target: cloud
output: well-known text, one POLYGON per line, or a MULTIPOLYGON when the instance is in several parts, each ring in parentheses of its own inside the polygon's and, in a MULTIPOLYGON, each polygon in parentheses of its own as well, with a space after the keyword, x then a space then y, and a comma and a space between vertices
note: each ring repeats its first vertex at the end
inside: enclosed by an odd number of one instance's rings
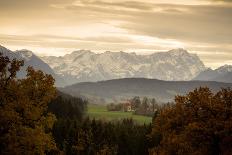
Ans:
POLYGON ((75 42, 94 42, 118 44, 126 44, 134 42, 128 37, 110 36, 89 37, 77 37, 67 36, 49 35, 10 35, 0 34, 0 41, 2 41, 7 40, 8 42, 13 41, 21 41, 25 43, 26 42, 68 42, 66 41, 75 42))
POLYGON ((221 2, 232 2, 232 0, 212 0, 210 1, 221 2))
POLYGON ((87 0, 79 0, 74 3, 77 7, 78 5, 81 6, 96 6, 100 7, 98 6, 105 8, 105 7, 109 7, 122 8, 120 9, 124 8, 129 9, 146 10, 149 10, 153 8, 151 5, 151 3, 142 2, 136 1, 127 1, 119 2, 121 1, 113 2, 98 0, 93 1, 87 0))
POLYGON ((137 14, 128 18, 127 19, 127 23, 121 26, 129 31, 133 33, 144 35, 154 36, 162 38, 167 38, 179 40, 184 41, 203 42, 208 43, 232 43, 232 39, 231 37, 232 33, 231 29, 232 25, 232 7, 222 6, 182 6, 189 11, 182 14, 174 14, 170 12, 162 13, 164 12, 149 13, 145 13, 137 14))
POLYGON ((214 60, 218 64, 224 60, 228 62, 231 58, 232 48, 232 33, 231 29, 232 25, 232 6, 228 0, 222 1, 218 3, 214 0, 190 0, 186 1, 180 0, 175 1, 167 0, 160 1, 156 0, 78 0, 0 0, 1 19, 0 28, 0 43, 13 46, 24 47, 41 47, 49 49, 53 48, 66 49, 75 49, 110 50, 131 50, 148 51, 156 49, 166 50, 180 46, 188 49, 199 54, 204 61, 211 64, 214 60))
POLYGON ((132 6, 127 4, 133 4, 132 2, 109 3, 102 1, 89 1, 80 3, 83 5, 73 5, 66 8, 72 11, 76 11, 81 14, 82 12, 89 13, 93 19, 96 18, 102 20, 110 20, 110 19, 122 21, 120 27, 132 33, 157 37, 167 39, 174 39, 183 41, 187 41, 213 43, 232 43, 232 37, 231 39, 232 32, 230 30, 232 26, 232 6, 224 5, 184 5, 162 4, 156 4, 143 2, 135 3, 133 7, 138 10, 120 9, 122 6, 127 8, 131 8, 132 6), (149 9, 144 9, 140 6, 149 6, 149 9), (108 7, 111 6, 116 6, 114 7, 108 7), (137 9, 140 8, 141 10, 137 9))
POLYGON ((181 12, 186 9, 178 7, 182 5, 159 4, 148 2, 133 1, 113 2, 109 2, 100 0, 96 1, 82 0, 80 0, 70 5, 68 5, 65 7, 69 10, 80 12, 82 11, 100 13, 120 15, 120 14, 123 15, 135 12, 163 12, 161 11, 168 12, 181 12))
POLYGON ((16 9, 21 10, 26 9, 30 10, 32 9, 39 8, 37 9, 45 8, 49 7, 54 4, 70 4, 76 0, 64 0, 66 1, 62 0, 0 0, 0 9, 7 10, 11 10, 16 9))
MULTIPOLYGON (((89 49, 94 51, 98 50, 103 51, 109 50, 112 51, 122 51, 120 50, 132 52, 140 51, 144 53, 148 51, 152 51, 155 49, 157 50, 167 46, 170 47, 170 46, 174 46, 173 41, 167 40, 155 39, 147 37, 135 36, 127 35, 129 36, 110 36, 90 37, 82 38, 65 36, 45 35, 33 35, 29 36, 21 35, 8 35, 0 34, 0 44, 11 46, 16 45, 19 47, 25 47, 27 44, 29 47, 50 48, 54 48, 77 49, 89 49)), ((67 50, 63 52, 68 52, 68 50, 67 50)), ((40 51, 36 51, 39 52, 40 54, 40 51)))

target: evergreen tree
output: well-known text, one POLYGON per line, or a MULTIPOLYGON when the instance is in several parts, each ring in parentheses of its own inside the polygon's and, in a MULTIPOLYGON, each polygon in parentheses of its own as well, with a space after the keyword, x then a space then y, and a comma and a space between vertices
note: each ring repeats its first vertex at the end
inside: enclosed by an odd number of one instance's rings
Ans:
POLYGON ((141 108, 142 108, 145 113, 149 107, 149 101, 147 97, 144 97, 142 101, 142 103, 141 108))
POLYGON ((131 100, 131 105, 133 110, 135 110, 139 108, 141 104, 140 97, 137 96, 132 99, 131 100))
POLYGON ((152 106, 152 111, 154 114, 155 110, 156 108, 156 111, 158 107, 155 99, 156 98, 152 98, 151 102, 152 106))

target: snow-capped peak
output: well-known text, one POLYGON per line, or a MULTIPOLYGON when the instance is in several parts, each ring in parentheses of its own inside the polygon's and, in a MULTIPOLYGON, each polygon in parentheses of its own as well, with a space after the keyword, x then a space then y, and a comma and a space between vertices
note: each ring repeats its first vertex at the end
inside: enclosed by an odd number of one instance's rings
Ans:
POLYGON ((180 56, 178 55, 187 55, 185 54, 189 55, 188 51, 182 48, 176 48, 178 49, 173 49, 167 52, 169 52, 171 54, 180 56))
POLYGON ((119 78, 135 77, 154 78, 164 80, 190 80, 206 68, 197 55, 188 53, 185 49, 175 49, 167 52, 163 52, 155 53, 148 55, 138 55, 134 53, 118 52, 112 52, 108 51, 103 53, 99 53, 97 54, 88 50, 81 50, 73 52, 62 57, 43 57, 42 59, 52 67, 55 71, 58 74, 69 79, 68 83, 71 84, 78 82, 95 81, 105 80, 119 78))
POLYGON ((217 72, 221 73, 232 72, 232 65, 225 65, 223 66, 222 66, 216 69, 217 72))
POLYGON ((76 51, 74 51, 71 53, 66 55, 75 55, 75 56, 83 54, 92 53, 90 50, 80 50, 76 51))

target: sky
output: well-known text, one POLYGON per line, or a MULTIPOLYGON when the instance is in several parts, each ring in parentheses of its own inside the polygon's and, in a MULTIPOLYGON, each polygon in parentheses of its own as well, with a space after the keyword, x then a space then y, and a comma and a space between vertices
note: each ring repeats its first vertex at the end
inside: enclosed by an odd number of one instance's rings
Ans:
POLYGON ((139 54, 148 54, 159 51, 165 51, 177 48, 185 48, 191 53, 197 54, 207 67, 216 68, 225 64, 232 64, 232 0, 134 0, 0 0, 0 45, 1 45, 13 50, 20 49, 28 49, 40 56, 49 55, 62 56, 75 50, 82 49, 92 50, 93 52, 116 51, 135 52, 139 54))

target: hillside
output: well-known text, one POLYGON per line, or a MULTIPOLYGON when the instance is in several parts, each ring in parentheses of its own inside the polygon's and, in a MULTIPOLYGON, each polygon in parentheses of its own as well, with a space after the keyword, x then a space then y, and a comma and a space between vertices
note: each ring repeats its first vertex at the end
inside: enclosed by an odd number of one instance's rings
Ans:
POLYGON ((104 103, 113 102, 117 102, 136 96, 142 96, 153 97, 162 102, 172 101, 175 95, 179 95, 184 94, 198 87, 202 87, 206 86, 215 91, 216 91, 223 87, 231 87, 232 85, 231 83, 210 82, 204 81, 163 81, 154 79, 136 78, 127 78, 125 79, 118 79, 105 81, 95 82, 90 82, 80 83, 73 85, 60 89, 62 91, 70 94, 76 96, 83 95, 90 99, 91 102, 104 103))

